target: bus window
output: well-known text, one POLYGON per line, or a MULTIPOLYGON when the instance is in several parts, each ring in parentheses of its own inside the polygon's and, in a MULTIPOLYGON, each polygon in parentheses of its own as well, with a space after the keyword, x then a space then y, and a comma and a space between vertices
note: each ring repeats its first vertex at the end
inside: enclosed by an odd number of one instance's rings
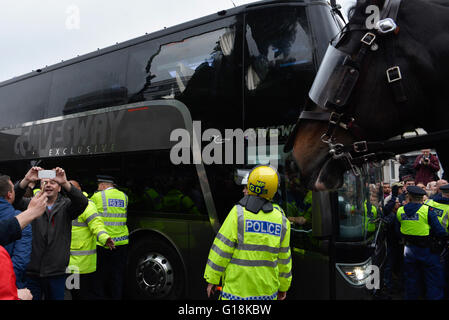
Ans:
POLYGON ((8 127, 15 124, 19 124, 30 121, 42 119, 44 110, 48 103, 48 97, 50 89, 51 77, 51 73, 48 73, 33 77, 25 81, 21 81, 0 87, 0 108, 2 111, 2 115, 0 118, 0 128, 8 127))
POLYGON ((304 184, 302 184, 299 175, 297 166, 293 158, 291 152, 285 160, 284 185, 283 207, 286 215, 294 227, 292 228, 309 231, 312 227, 312 191, 305 188, 304 184))
POLYGON ((125 178, 124 187, 128 189, 133 198, 130 197, 130 210, 142 211, 146 212, 151 211, 169 213, 178 213, 196 215, 207 215, 197 173, 194 166, 181 164, 177 165, 173 165, 170 160, 168 149, 167 151, 156 151, 128 156, 126 160, 125 178))
MULTIPOLYGON (((233 52, 235 34, 232 29, 226 28, 184 39, 178 42, 169 43, 161 45, 157 52, 151 55, 151 46, 149 51, 145 46, 132 52, 130 58, 134 65, 130 66, 134 72, 139 70, 146 75, 139 78, 146 79, 144 85, 138 89, 138 93, 142 95, 145 100, 166 99, 173 99, 185 91, 188 84, 197 70, 214 68, 214 62, 218 59, 220 54, 229 55, 233 52)), ((202 82, 203 89, 208 89, 210 83, 202 82)))
POLYGON ((247 13, 245 31, 245 65, 244 69, 245 83, 245 110, 246 120, 249 127, 258 127, 262 126, 287 124, 295 122, 299 114, 301 105, 304 101, 314 77, 315 69, 313 58, 313 47, 306 15, 305 7, 278 6, 247 13), (271 117, 254 117, 254 114, 262 114, 270 112, 271 117), (276 16, 277 23, 272 23, 272 16, 276 16))
MULTIPOLYGON (((169 150, 133 153, 126 153, 92 156, 88 158, 82 157, 52 158, 42 159, 38 164, 44 168, 52 168, 59 166, 67 171, 69 179, 77 180, 90 197, 97 189, 96 174, 106 174, 114 176, 117 180, 117 187, 128 195, 129 205, 129 211, 139 214, 148 214, 152 212, 173 213, 195 215, 207 215, 205 208, 204 201, 195 167, 191 165, 174 165, 170 163, 169 150), (82 160, 83 166, 79 165, 82 160)), ((23 162, 20 168, 10 167, 4 172, 10 172, 14 178, 21 179, 30 166, 23 162)), ((10 162, 12 166, 20 162, 10 162)))
MULTIPOLYGON (((298 168, 291 152, 285 153, 281 152, 279 170, 281 177, 281 183, 278 202, 281 206, 291 224, 291 245, 294 250, 299 250, 304 253, 304 250, 315 250, 318 245, 318 241, 312 236, 312 191, 307 189, 305 185, 301 181, 298 168)), ((283 144, 278 149, 283 150, 283 144)))
POLYGON ((209 183, 219 222, 223 223, 228 214, 235 204, 244 196, 243 192, 244 186, 234 180, 236 166, 231 165, 217 164, 212 164, 205 166, 209 183))
POLYGON ((193 29, 177 33, 136 46, 130 49, 128 72, 130 102, 159 99, 176 99, 184 103, 190 110, 193 120, 208 119, 203 123, 210 128, 221 128, 224 123, 236 123, 231 127, 241 127, 242 120, 241 77, 242 73, 241 54, 240 25, 233 17, 217 22, 220 26, 207 32, 203 30, 199 35, 198 30, 193 29), (224 117, 232 119, 228 122, 224 117))
POLYGON ((379 182, 380 177, 379 170, 373 167, 364 167, 360 176, 356 176, 351 172, 347 172, 344 177, 343 187, 338 190, 338 203, 340 230, 338 239, 342 241, 358 241, 366 239, 375 234, 378 228, 382 209, 381 202, 383 198, 383 192, 379 182))
MULTIPOLYGON (((246 162, 251 169, 258 165, 265 164, 270 164, 276 167, 279 173, 280 181, 278 191, 272 201, 280 205, 291 224, 292 235, 291 242, 292 247, 299 249, 310 249, 316 247, 318 244, 317 240, 312 237, 312 191, 307 189, 301 181, 299 174, 299 170, 295 160, 291 151, 287 153, 283 152, 284 145, 282 136, 278 136, 281 140, 279 144, 273 147, 261 144, 257 146, 248 145, 246 158, 246 162)), ((269 129, 270 135, 273 134, 269 129)), ((267 137, 266 142, 270 141, 267 137)))
POLYGON ((74 113, 89 110, 108 107, 125 104, 127 103, 126 72, 127 50, 120 50, 93 58, 71 65, 53 71, 53 78, 51 90, 50 100, 47 117, 51 117, 74 113))

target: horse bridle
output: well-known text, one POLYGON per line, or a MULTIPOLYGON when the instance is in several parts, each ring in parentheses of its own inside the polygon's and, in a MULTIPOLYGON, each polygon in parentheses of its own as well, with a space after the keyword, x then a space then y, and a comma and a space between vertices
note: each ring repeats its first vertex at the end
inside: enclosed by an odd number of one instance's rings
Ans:
MULTIPOLYGON (((328 145, 330 155, 335 159, 342 159, 347 164, 347 169, 351 169, 355 175, 359 174, 358 166, 369 161, 377 161, 390 158, 394 154, 380 150, 367 154, 369 142, 362 140, 365 135, 362 128, 358 127, 354 118, 347 113, 347 103, 357 82, 362 62, 369 51, 377 51, 378 47, 375 42, 376 38, 398 33, 399 29, 395 22, 401 0, 386 0, 381 13, 380 19, 374 28, 367 31, 360 40, 361 44, 359 51, 352 55, 343 54, 331 45, 325 55, 309 94, 310 98, 325 111, 302 111, 299 117, 297 125, 302 120, 310 120, 328 122, 327 130, 321 137, 321 141, 328 145), (345 145, 336 142, 334 134, 338 126, 348 131, 358 141, 350 145, 345 145), (338 56, 341 61, 340 65, 335 63, 335 69, 325 70, 326 66, 325 60, 328 55, 338 56), (339 73, 336 77, 339 81, 328 80, 330 85, 320 83, 320 74, 324 74, 323 78, 332 77, 329 73, 339 73)), ((387 59, 389 66, 386 71, 386 78, 393 91, 396 102, 403 103, 407 101, 401 81, 402 77, 400 67, 394 64, 393 57, 394 45, 392 40, 389 45, 391 54, 387 59)))

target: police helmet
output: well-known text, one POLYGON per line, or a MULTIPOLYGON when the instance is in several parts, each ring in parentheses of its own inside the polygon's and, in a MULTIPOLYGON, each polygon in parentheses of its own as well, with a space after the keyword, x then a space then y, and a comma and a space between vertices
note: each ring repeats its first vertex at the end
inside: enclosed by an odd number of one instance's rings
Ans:
POLYGON ((272 166, 263 165, 255 168, 249 173, 247 187, 249 195, 253 195, 261 197, 267 200, 272 200, 278 189, 280 181, 278 173, 272 166))

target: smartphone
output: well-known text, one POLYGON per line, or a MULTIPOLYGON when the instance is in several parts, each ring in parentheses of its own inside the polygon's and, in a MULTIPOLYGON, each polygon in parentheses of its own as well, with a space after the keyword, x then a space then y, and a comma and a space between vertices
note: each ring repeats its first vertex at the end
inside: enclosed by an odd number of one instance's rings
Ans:
POLYGON ((56 177, 56 173, 55 170, 42 170, 38 171, 38 178, 41 179, 54 179, 56 177))

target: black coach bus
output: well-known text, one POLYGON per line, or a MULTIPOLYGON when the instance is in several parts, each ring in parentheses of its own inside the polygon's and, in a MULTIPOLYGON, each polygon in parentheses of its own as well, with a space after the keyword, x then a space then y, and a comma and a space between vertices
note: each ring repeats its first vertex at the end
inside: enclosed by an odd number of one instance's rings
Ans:
POLYGON ((259 162, 276 161, 282 181, 277 200, 292 220, 291 242, 294 272, 289 299, 367 298, 374 291, 366 289, 372 265, 381 267, 384 254, 384 246, 378 220, 367 214, 372 212, 381 196, 379 192, 380 168, 367 167, 360 176, 346 175, 344 188, 337 192, 315 193, 305 190, 298 178, 296 165, 290 153, 282 153, 283 146, 296 121, 328 42, 339 31, 340 25, 330 7, 325 1, 263 1, 234 8, 153 33, 20 76, 0 83, 0 172, 19 180, 33 164, 49 169, 58 166, 65 168, 70 179, 78 180, 89 195, 96 190, 96 174, 109 174, 117 177, 119 187, 129 195, 128 222, 130 233, 130 252, 127 271, 126 292, 128 298, 147 299, 206 298, 203 274, 209 249, 216 233, 233 204, 242 197, 242 180, 247 170, 259 162), (267 152, 269 143, 252 145, 243 137, 244 153, 242 162, 237 145, 223 151, 222 147, 249 129, 265 138, 274 137, 276 142, 267 152), (301 223, 292 223, 302 215, 301 223), (236 135, 227 137, 228 129, 236 135), (206 161, 204 155, 214 160, 206 161))

